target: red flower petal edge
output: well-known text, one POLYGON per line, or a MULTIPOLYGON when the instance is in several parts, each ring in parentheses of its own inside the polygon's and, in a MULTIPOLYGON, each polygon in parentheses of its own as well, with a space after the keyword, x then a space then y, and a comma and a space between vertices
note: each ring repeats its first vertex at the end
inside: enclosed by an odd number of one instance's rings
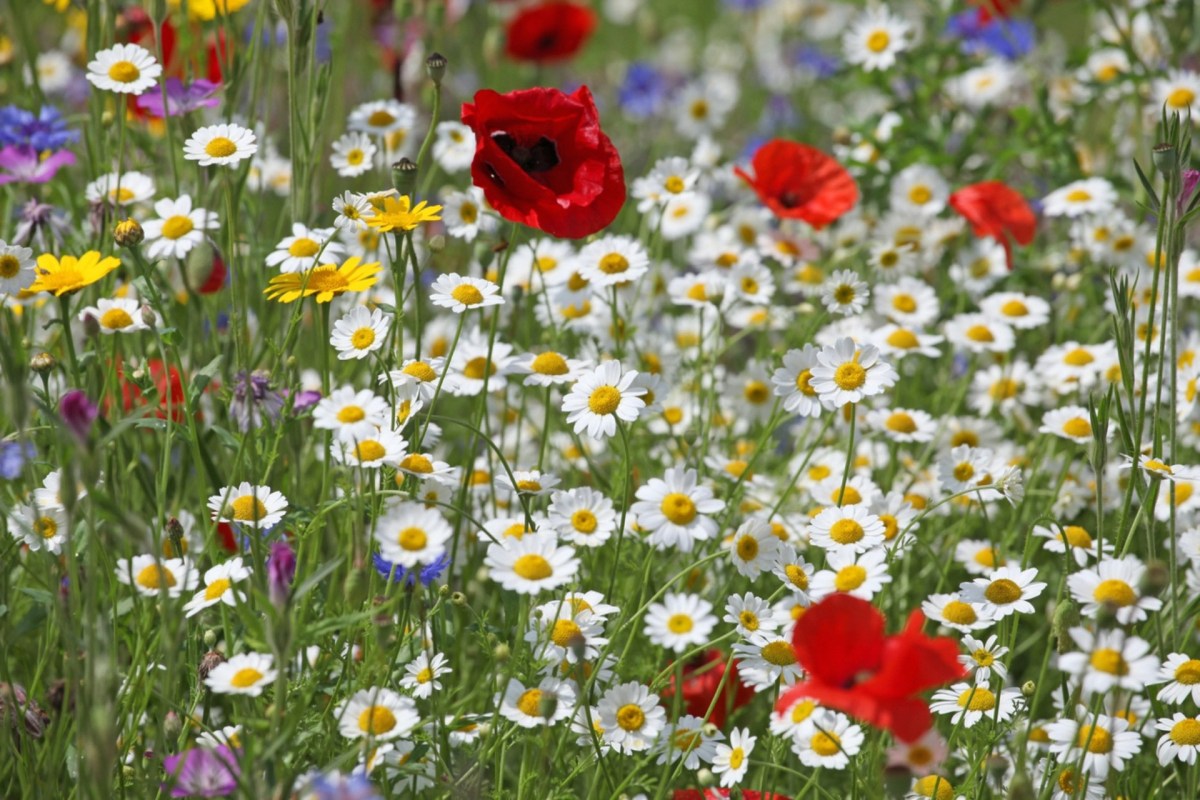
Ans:
POLYGON ((802 219, 818 230, 831 223, 854 207, 858 199, 857 185, 848 172, 834 159, 816 148, 800 143, 777 139, 765 143, 752 158, 753 177, 739 167, 734 172, 751 186, 764 204, 780 217, 802 219))
POLYGON ((878 728, 888 730, 905 742, 915 741, 931 727, 932 719, 926 702, 915 695, 962 677, 966 672, 957 660, 958 648, 954 640, 944 637, 927 637, 920 631, 925 617, 918 611, 913 612, 904 631, 891 637, 884 635, 884 616, 868 602, 848 595, 835 594, 813 605, 798 619, 792 640, 798 660, 807 672, 807 679, 782 693, 775 708, 782 713, 798 699, 807 697, 844 712, 878 728))
POLYGON ((595 104, 586 85, 569 95, 552 88, 536 88, 503 94, 490 90, 477 91, 473 102, 462 105, 462 120, 476 135, 476 153, 471 167, 473 182, 481 188, 492 207, 505 218, 559 237, 582 238, 603 229, 617 216, 626 199, 625 179, 619 153, 601 129, 595 104))
POLYGON ((1027 245, 1033 240, 1036 230, 1036 216, 1022 195, 1001 181, 987 181, 966 186, 950 195, 949 204, 970 223, 975 234, 996 239, 1005 247, 1009 269, 1013 267, 1011 245, 1013 241, 1021 245, 1027 245))
POLYGON ((505 49, 508 56, 516 60, 542 63, 568 59, 579 51, 590 36, 596 26, 596 16, 589 7, 570 2, 548 2, 525 9, 515 15, 508 26, 505 49))

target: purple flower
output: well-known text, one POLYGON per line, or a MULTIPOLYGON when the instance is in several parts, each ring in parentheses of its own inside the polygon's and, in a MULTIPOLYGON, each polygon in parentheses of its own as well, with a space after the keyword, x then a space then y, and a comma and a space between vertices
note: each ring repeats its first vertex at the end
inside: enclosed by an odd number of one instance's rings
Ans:
POLYGON ((0 169, 5 170, 4 174, 0 174, 0 184, 17 183, 39 184, 50 181, 60 168, 76 163, 76 158, 73 153, 65 150, 50 154, 43 159, 37 150, 27 146, 10 145, 0 150, 0 169))
POLYGON ((313 390, 306 390, 298 393, 294 396, 293 403, 293 409, 296 413, 314 405, 319 402, 322 398, 321 392, 313 390))
POLYGON ((78 132, 67 129, 65 121, 58 110, 51 106, 43 106, 37 115, 15 106, 10 105, 0 108, 0 145, 15 145, 32 148, 36 151, 57 150, 78 139, 78 132))
POLYGON ((98 415, 98 409, 82 390, 72 390, 61 397, 59 409, 60 415, 66 425, 80 442, 86 442, 92 425, 98 415))
POLYGON ((306 788, 313 794, 307 795, 317 800, 381 800, 381 796, 364 774, 344 775, 334 772, 328 774, 316 776, 306 788))
POLYGON ((268 372, 258 370, 249 374, 242 372, 238 374, 234 388, 234 399, 231 404, 230 411, 242 432, 261 427, 266 419, 272 422, 278 420, 285 403, 285 396, 273 387, 268 372))
POLYGON ((165 756, 163 762, 171 787, 171 796, 177 798, 194 796, 207 797, 224 797, 236 790, 240 769, 234 751, 223 745, 216 748, 194 748, 182 754, 165 756))
POLYGON ((296 555, 290 544, 285 541, 278 541, 273 543, 266 567, 267 571, 269 595, 272 603, 281 609, 287 602, 296 571, 296 555))
POLYGON ((21 208, 19 215, 19 223, 12 244, 28 245, 35 240, 41 249, 47 250, 62 243, 63 238, 71 229, 67 216, 52 205, 41 202, 35 198, 26 202, 21 208))
POLYGON ((137 106, 155 117, 176 116, 203 108, 216 107, 220 101, 214 96, 221 89, 221 84, 202 79, 198 79, 189 85, 185 85, 179 78, 172 77, 165 80, 166 97, 165 112, 162 91, 152 90, 144 93, 137 98, 137 106))
POLYGON ((1187 210, 1198 183, 1200 183, 1200 170, 1191 169, 1187 169, 1182 171, 1181 180, 1181 188, 1177 205, 1178 213, 1183 214, 1187 210))
POLYGON ((450 557, 448 552, 444 552, 440 557, 433 562, 418 569, 407 569, 399 565, 394 564, 378 554, 373 555, 374 564, 378 573, 387 581, 412 587, 419 581, 422 586, 428 586, 439 577, 449 564, 450 557))
POLYGON ((20 476, 26 462, 36 456, 36 450, 31 442, 6 441, 0 443, 0 478, 7 480, 13 480, 20 476))
POLYGON ((665 102, 668 87, 666 78, 653 66, 644 62, 634 62, 629 66, 623 83, 618 91, 618 97, 621 108, 630 116, 636 118, 645 118, 655 115, 665 102))
POLYGON ((947 24, 946 33, 961 40, 961 48, 964 53, 984 55, 993 54, 1008 60, 1016 60, 1033 48, 1035 28, 1029 21, 993 17, 986 20, 977 8, 951 16, 947 24))

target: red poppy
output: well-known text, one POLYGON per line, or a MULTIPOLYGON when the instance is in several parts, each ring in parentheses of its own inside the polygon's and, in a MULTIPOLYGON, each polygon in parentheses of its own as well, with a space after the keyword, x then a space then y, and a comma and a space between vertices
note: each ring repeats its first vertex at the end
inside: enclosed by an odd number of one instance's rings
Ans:
MULTIPOLYGON (((728 658, 727 654, 718 649, 712 649, 704 652, 685 664, 683 672, 683 696, 687 713, 695 716, 704 717, 712 703, 720 685, 728 658)), ((723 728, 729 711, 742 707, 752 699, 755 693, 753 688, 742 683, 738 676, 735 662, 724 685, 721 699, 716 704, 708 720, 718 728, 723 728)), ((670 685, 661 693, 664 698, 672 697, 675 689, 675 678, 672 673, 670 685)))
POLYGON ((950 195, 949 204, 970 223, 976 235, 994 238, 1004 246, 1008 259, 1009 270, 1012 269, 1011 242, 1015 241, 1021 245, 1027 245, 1033 240, 1036 229, 1036 216, 1022 195, 1002 182, 996 181, 987 181, 966 186, 950 195))
MULTIPOLYGON (((183 422, 185 418, 185 396, 181 374, 174 364, 168 367, 159 359, 149 359, 147 366, 158 397, 158 409, 155 416, 166 420, 169 410, 172 421, 183 422)), ((118 363, 116 367, 117 378, 121 390, 123 411, 127 414, 131 412, 135 406, 147 406, 147 401, 138 385, 124 378, 122 364, 118 363)))
POLYGON ((973 4, 978 7, 978 17, 981 22, 986 23, 995 17, 1006 18, 1010 17, 1020 4, 1021 0, 973 0, 973 4))
POLYGON ((601 129, 595 104, 586 85, 569 95, 553 88, 536 88, 501 94, 491 90, 477 91, 473 104, 465 103, 462 109, 462 122, 474 130, 477 150, 472 165, 472 177, 494 209, 507 219, 531 226, 558 237, 581 238, 603 229, 617 216, 626 198, 625 178, 618 151, 601 129))
POLYGON ((218 253, 214 252, 212 258, 211 267, 203 283, 197 287, 197 292, 201 294, 212 294, 218 292, 224 287, 228 273, 227 267, 218 253))
POLYGON ((903 633, 889 637, 884 635, 885 619, 881 612, 865 601, 845 594, 833 594, 809 608, 798 620, 792 637, 797 659, 807 672, 807 679, 782 693, 775 708, 782 713, 799 698, 811 698, 892 733, 905 742, 915 741, 931 727, 931 716, 927 703, 916 694, 962 677, 966 673, 957 660, 958 645, 948 637, 927 637, 920 631, 925 617, 919 610, 913 612, 903 633))
POLYGON ((511 58, 521 61, 546 62, 567 59, 573 56, 580 50, 595 28, 596 18, 594 13, 589 7, 570 2, 546 2, 524 9, 514 16, 507 29, 506 52, 511 58))
POLYGON ((751 186, 764 204, 780 217, 802 219, 818 230, 832 222, 854 207, 858 199, 858 189, 851 175, 834 159, 817 149, 797 142, 775 139, 761 146, 752 158, 754 178, 738 167, 734 172, 751 186))

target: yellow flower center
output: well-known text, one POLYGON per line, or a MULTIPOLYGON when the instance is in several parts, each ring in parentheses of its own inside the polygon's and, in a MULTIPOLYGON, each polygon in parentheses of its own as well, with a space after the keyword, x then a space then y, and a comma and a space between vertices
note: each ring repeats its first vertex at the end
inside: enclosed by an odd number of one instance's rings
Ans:
POLYGON ((141 73, 138 67, 130 61, 118 61, 111 66, 108 71, 108 76, 113 80, 120 83, 131 83, 139 79, 141 73))
POLYGON ((917 205, 923 205, 929 202, 933 196, 932 192, 926 185, 915 185, 908 191, 908 197, 911 202, 917 205))
POLYGON ((1009 378, 1000 378, 989 387, 988 393, 991 398, 995 400, 1003 400, 1010 399, 1016 396, 1020 389, 1020 385, 1016 380, 1009 378))
POLYGON ((588 400, 588 407, 591 412, 598 415, 609 415, 614 413, 620 404, 621 393, 615 386, 604 385, 593 390, 588 400))
POLYGON ((553 569, 549 561, 539 554, 525 554, 516 559, 513 565, 513 570, 515 574, 524 579, 532 581, 543 580, 553 575, 553 569))
POLYGON ((1058 536, 1059 540, 1065 539, 1068 544, 1073 547, 1090 548, 1093 542, 1092 538, 1086 529, 1079 526, 1067 526, 1063 528, 1063 533, 1058 536))
POLYGON ((254 521, 264 518, 267 514, 267 509, 264 503, 255 496, 256 495, 244 495, 233 500, 231 504, 233 519, 237 521, 254 521))
POLYGON ((396 726, 397 722, 395 715, 386 707, 376 705, 366 709, 359 715, 358 726, 361 731, 370 735, 375 736, 389 732, 396 726))
POLYGON ((867 49, 874 53, 880 53, 887 49, 890 43, 890 36, 888 32, 884 30, 875 30, 870 33, 866 40, 866 45, 867 49))
POLYGON ((628 732, 636 731, 641 729, 645 722, 645 715, 641 708, 635 704, 626 704, 618 709, 616 716, 617 723, 619 727, 628 732))
POLYGON ((579 509, 572 514, 571 521, 572 527, 578 532, 585 534, 590 534, 594 532, 598 526, 598 521, 593 512, 587 509, 579 509))
POLYGON ((1192 685, 1200 683, 1200 660, 1191 659, 1184 662, 1175 669, 1174 676, 1175 681, 1181 684, 1188 685, 1192 685))
POLYGON ((434 471, 434 467, 430 459, 426 455, 413 453, 405 456, 400 463, 399 468, 409 472, 423 474, 429 474, 434 471))
POLYGON ((1018 600, 1023 596, 1020 586, 1012 580, 1005 578, 1001 578, 991 582, 984 592, 985 597, 995 605, 1004 605, 1012 603, 1018 600))
POLYGON ((542 490, 542 486, 538 480, 521 480, 516 483, 516 488, 518 491, 531 492, 538 492, 542 490))
POLYGON ((49 539, 57 534, 58 526, 54 519, 50 517, 40 517, 33 525, 34 531, 44 539, 49 539))
POLYGON ((1092 432, 1090 422, 1080 417, 1074 417, 1063 423, 1061 430, 1070 437, 1077 438, 1082 438, 1090 436, 1092 432))
POLYGON ((1182 108, 1190 106, 1196 100, 1196 93, 1186 87, 1179 87, 1170 92, 1166 99, 1166 103, 1173 108, 1182 108))
POLYGON ((747 401, 755 405, 761 405, 770 400, 770 389, 764 382, 753 380, 746 383, 744 390, 744 396, 747 401))
POLYGON ((427 383, 437 381, 437 373, 425 362, 418 361, 407 365, 401 371, 405 374, 427 383))
POLYGON ((118 307, 114 307, 107 310, 101 317, 100 322, 101 326, 107 329, 119 330, 133 325, 133 320, 130 314, 118 307))
POLYGON ((560 647, 569 647, 573 641, 582 636, 582 630, 574 621, 567 619, 561 619, 556 621, 552 629, 551 638, 554 643, 560 647))
POLYGON ((320 250, 320 244, 312 239, 302 237, 296 239, 288 248, 289 255, 300 258, 309 258, 316 255, 320 250))
POLYGON ((981 667, 987 668, 992 666, 995 660, 995 656, 990 651, 983 649, 977 649, 972 654, 973 660, 981 667))
POLYGON ((606 274, 610 275, 623 273, 628 270, 630 263, 622 254, 613 252, 607 254, 601 258, 598 264, 599 269, 606 274))
POLYGON ((979 686, 962 691, 957 701, 958 706, 973 711, 989 711, 995 708, 996 702, 995 695, 989 690, 979 686))
POLYGON ((954 792, 952 785, 946 778, 936 775, 930 775, 919 779, 914 783, 913 792, 922 797, 927 797, 936 800, 953 800, 954 792))
POLYGON ((745 754, 743 748, 738 747, 732 749, 728 756, 728 761, 730 769, 736 771, 741 767, 745 759, 745 754))
POLYGON ((898 349, 913 349, 919 346, 919 341, 916 335, 908 329, 898 328, 889 334, 886 340, 889 345, 898 349))
POLYGON ((670 617, 667 622, 668 629, 673 633, 678 634, 682 634, 690 632, 694 627, 694 622, 691 616, 684 614, 675 614, 670 617))
POLYGON ((1101 648, 1093 652, 1090 658, 1090 663, 1093 668, 1104 673, 1121 676, 1129 675, 1129 666, 1120 651, 1109 648, 1101 648))
POLYGON ((1136 594, 1130 585, 1123 580, 1115 579, 1106 579, 1099 584, 1094 591, 1093 597, 1096 602, 1119 607, 1127 607, 1134 604, 1137 600, 1136 594))
POLYGON ((859 588, 867 579, 867 572, 865 568, 855 564, 853 564, 842 568, 836 573, 834 582, 836 591, 845 593, 854 591, 859 588))
POLYGON ((678 194, 684 191, 685 187, 685 183, 683 179, 677 176, 671 175, 663 183, 664 188, 669 192, 673 194, 678 194))
POLYGON ((533 372, 538 374, 555 376, 564 375, 569 372, 569 366, 564 358, 556 352, 549 351, 540 354, 532 360, 530 367, 533 372))
POLYGON ((841 305, 845 305, 850 303, 855 299, 856 295, 854 287, 848 284, 841 284, 834 289, 833 297, 836 302, 841 305))
POLYGON ((966 337, 974 342, 989 343, 995 341, 995 337, 992 331, 985 325, 974 325, 967 329, 965 333, 966 337))
POLYGON ((865 384, 867 376, 867 370, 857 363, 852 361, 839 365, 834 372, 833 381, 840 389, 848 391, 857 390, 865 384))
POLYGON ((355 449, 355 456, 358 461, 365 462, 376 461, 386 456, 387 452, 385 447, 377 441, 368 439, 360 442, 355 449))
POLYGON ((1087 350, 1082 348, 1075 348, 1067 353, 1063 358, 1064 363, 1073 366, 1085 366, 1091 363, 1095 360, 1093 355, 1087 350))
POLYGON ((844 545, 852 544, 861 540, 865 533, 864 528, 856 521, 852 519, 840 519, 831 526, 830 533, 831 540, 844 545))
POLYGON ((377 127, 385 127, 395 122, 396 118, 389 112, 385 110, 376 110, 369 115, 367 122, 370 126, 377 127))
POLYGON ((205 599, 210 601, 222 597, 231 586, 231 581, 226 578, 219 578, 207 585, 204 595, 205 599))
POLYGON ((829 757, 837 754, 840 750, 840 739, 836 734, 819 731, 812 736, 810 743, 811 749, 819 755, 829 757))
POLYGON ((226 137, 217 136, 210 140, 204 147, 205 153, 209 156, 215 158, 223 158, 231 156, 237 152, 237 146, 233 141, 226 137))
POLYGON ((778 666, 788 666, 796 663, 796 656, 793 648, 788 642, 780 640, 776 640, 764 646, 761 651, 762 658, 769 663, 778 666))
POLYGON ((482 356, 478 356, 469 360, 463 367, 463 373, 465 377, 475 380, 481 380, 487 375, 492 375, 495 371, 495 366, 489 362, 487 358, 482 356))
POLYGON ((1077 188, 1068 193, 1065 198, 1068 202, 1075 203, 1079 203, 1086 202, 1092 199, 1091 193, 1081 188, 1077 188))
POLYGON ((802 591, 807 590, 809 585, 809 576, 802 568, 795 564, 789 564, 784 567, 784 572, 791 583, 802 591))
POLYGON ((817 394, 815 389, 811 385, 812 374, 810 369, 803 369, 797 376, 795 383, 797 390, 808 396, 814 396, 817 394))
POLYGON ((464 305, 469 306, 477 305, 483 302, 483 295, 478 288, 470 284, 464 283, 453 288, 450 293, 455 300, 464 305))
POLYGON ((0 255, 0 278, 9 279, 17 275, 20 269, 20 261, 16 256, 9 254, 0 255))
POLYGON ((1086 748, 1088 752, 1095 754, 1107 754, 1113 750, 1113 738, 1110 732, 1103 727, 1083 725, 1079 729, 1077 735, 1077 747, 1086 748))
POLYGON ((1003 315, 1011 317, 1021 317, 1029 314, 1029 309, 1023 302, 1013 299, 1005 303, 1000 310, 1003 315))
POLYGON ((912 416, 904 412, 894 412, 888 418, 885 423, 885 427, 892 431, 900 433, 909 434, 916 432, 918 428, 916 421, 912 416))
POLYGON ((360 165, 364 159, 364 152, 360 149, 356 148, 349 151, 346 155, 347 164, 354 166, 360 165))
POLYGON ((673 492, 666 494, 661 503, 661 511, 668 520, 677 525, 687 525, 693 521, 697 515, 697 510, 694 502, 687 494, 673 492))
POLYGON ((1200 720, 1194 719, 1184 719, 1174 724, 1169 733, 1170 739, 1178 745, 1185 746, 1193 746, 1200 745, 1200 720))
POLYGON ((831 502, 839 506, 846 505, 854 505, 862 503, 863 499, 861 494, 853 485, 846 485, 843 490, 841 487, 833 489, 830 496, 831 502))
POLYGON ((248 667, 240 669, 234 674, 230 680, 230 684, 234 687, 239 688, 245 688, 253 686, 257 683, 264 677, 263 673, 253 668, 248 667))
POLYGON ((176 585, 176 579, 171 571, 157 564, 151 564, 142 569, 135 578, 136 583, 144 588, 155 590, 165 586, 169 588, 176 585))
POLYGON ((164 238, 175 240, 180 238, 191 232, 195 226, 192 221, 188 216, 180 215, 176 215, 167 219, 162 226, 162 234, 164 238))
POLYGON ((996 550, 990 547, 979 550, 974 556, 973 560, 982 566, 993 568, 997 566, 998 562, 1002 564, 1003 560, 999 556, 996 550))
POLYGON ((745 535, 739 538, 736 547, 736 551, 739 559, 743 561, 753 561, 757 556, 759 552, 759 545, 757 539, 753 536, 749 535, 745 535))
POLYGON ((428 541, 428 537, 426 533, 422 528, 416 527, 409 527, 400 531, 397 537, 397 542, 403 550, 412 551, 419 551, 425 548, 428 541))
POLYGON ((951 623, 961 625, 971 625, 977 621, 977 615, 974 609, 970 604, 958 600, 954 600, 947 603, 943 608, 942 615, 945 620, 951 623))
POLYGON ((416 674, 415 679, 418 683, 424 684, 430 682, 435 677, 432 669, 428 667, 425 667, 416 674))

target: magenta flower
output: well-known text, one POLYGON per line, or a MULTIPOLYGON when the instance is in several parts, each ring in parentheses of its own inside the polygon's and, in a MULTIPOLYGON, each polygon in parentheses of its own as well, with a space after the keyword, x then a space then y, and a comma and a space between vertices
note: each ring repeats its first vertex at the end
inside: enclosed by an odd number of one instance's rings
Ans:
POLYGON ((96 406, 82 390, 73 390, 63 395, 60 401, 60 415, 64 423, 80 442, 86 442, 92 425, 98 414, 98 410, 96 406))
POLYGON ((282 609, 288 600, 296 569, 296 555, 291 546, 285 541, 278 541, 272 544, 267 564, 267 569, 269 596, 272 603, 282 609))
POLYGON ((166 95, 165 112, 162 91, 150 90, 139 96, 136 101, 138 107, 155 117, 176 116, 206 107, 216 107, 220 102, 214 95, 221 89, 221 84, 201 79, 186 86, 179 78, 168 78, 165 82, 166 95))
POLYGON ((60 168, 76 163, 76 158, 73 153, 65 150, 50 154, 44 158, 32 148, 21 146, 9 146, 0 150, 0 169, 5 170, 0 175, 0 185, 14 182, 19 183, 38 184, 50 181, 60 168))
POLYGON ((166 756, 162 762, 171 786, 171 796, 176 798, 196 796, 208 798, 227 796, 236 790, 240 769, 235 753, 228 747, 223 745, 212 749, 197 747, 182 754, 166 756))

